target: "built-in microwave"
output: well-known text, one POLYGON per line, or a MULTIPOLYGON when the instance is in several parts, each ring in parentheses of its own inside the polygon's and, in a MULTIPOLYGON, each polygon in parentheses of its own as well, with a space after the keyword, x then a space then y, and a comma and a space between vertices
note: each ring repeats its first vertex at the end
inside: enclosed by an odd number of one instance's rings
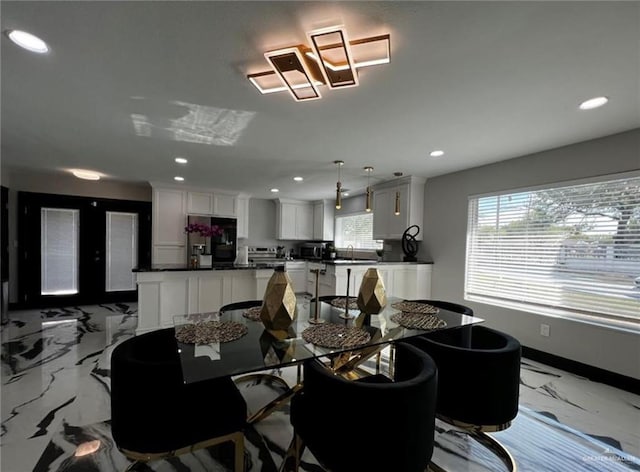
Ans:
POLYGON ((300 254, 301 258, 310 259, 317 259, 319 260, 324 258, 327 243, 319 242, 305 242, 300 247, 300 254))

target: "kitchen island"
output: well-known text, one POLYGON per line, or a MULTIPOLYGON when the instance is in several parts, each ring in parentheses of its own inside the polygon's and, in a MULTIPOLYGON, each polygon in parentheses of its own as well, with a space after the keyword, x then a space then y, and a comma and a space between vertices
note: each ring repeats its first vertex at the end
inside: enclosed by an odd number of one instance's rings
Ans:
POLYGON ((173 326, 173 316, 178 315, 218 311, 221 306, 238 301, 262 299, 268 282, 275 267, 282 266, 284 262, 274 263, 236 264, 229 263, 214 264, 212 268, 194 269, 178 265, 166 265, 135 269, 138 288, 138 323, 136 334, 173 326))
MULTIPOLYGON (((245 264, 223 263, 204 269, 193 269, 179 265, 166 265, 135 269, 138 292, 138 324, 136 334, 173 326, 173 317, 179 315, 217 311, 224 305, 240 301, 262 299, 268 282, 276 266, 288 265, 285 261, 245 264)), ((297 293, 305 292, 315 295, 315 274, 310 270, 319 269, 319 295, 346 295, 347 269, 351 269, 349 296, 357 296, 362 278, 368 268, 376 267, 380 272, 388 294, 399 298, 412 299, 426 299, 430 297, 432 264, 425 262, 380 262, 368 260, 340 260, 336 261, 304 261, 304 269, 307 276, 306 280, 295 278, 293 285, 297 293)), ((300 265, 300 259, 294 263, 300 265)))

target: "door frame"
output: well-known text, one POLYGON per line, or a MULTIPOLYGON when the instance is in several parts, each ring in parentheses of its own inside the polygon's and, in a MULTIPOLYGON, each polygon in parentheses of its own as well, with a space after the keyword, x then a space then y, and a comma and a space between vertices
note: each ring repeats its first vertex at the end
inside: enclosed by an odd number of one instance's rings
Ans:
POLYGON ((138 213, 138 267, 150 266, 151 257, 151 202, 27 192, 18 192, 18 307, 23 308, 57 306, 70 306, 88 304, 137 301, 137 290, 109 292, 105 292, 106 220, 106 211, 138 213), (43 208, 63 208, 79 210, 79 268, 78 293, 73 295, 41 295, 41 210, 43 208))

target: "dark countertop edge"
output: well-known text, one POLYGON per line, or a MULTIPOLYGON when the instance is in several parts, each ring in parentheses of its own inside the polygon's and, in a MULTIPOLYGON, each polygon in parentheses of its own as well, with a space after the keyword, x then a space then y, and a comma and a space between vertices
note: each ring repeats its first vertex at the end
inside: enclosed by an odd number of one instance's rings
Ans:
POLYGON ((268 270, 284 265, 284 262, 280 262, 276 263, 242 264, 225 264, 215 265, 212 267, 192 268, 184 266, 160 266, 148 268, 137 268, 131 270, 134 272, 171 272, 182 271, 186 272, 209 271, 232 270, 268 270))
MULTIPOLYGON (((240 264, 222 264, 211 267, 199 268, 195 269, 179 265, 174 266, 170 265, 164 266, 136 268, 131 270, 136 273, 149 272, 173 272, 182 271, 186 272, 203 271, 236 270, 268 270, 285 265, 286 262, 240 264)), ((381 262, 369 260, 357 260, 351 261, 341 260, 337 261, 327 260, 312 260, 306 261, 302 259, 298 259, 292 262, 315 262, 334 266, 363 265, 393 265, 404 264, 408 265, 429 264, 433 264, 433 262, 425 261, 408 262, 400 261, 383 261, 381 262)))

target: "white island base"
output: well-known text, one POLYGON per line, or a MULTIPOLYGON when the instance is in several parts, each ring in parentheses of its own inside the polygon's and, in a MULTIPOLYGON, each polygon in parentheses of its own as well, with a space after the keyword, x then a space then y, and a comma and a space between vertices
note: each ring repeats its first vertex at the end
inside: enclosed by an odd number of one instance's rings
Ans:
POLYGON ((269 269, 229 270, 186 270, 137 272, 138 296, 138 326, 136 330, 137 335, 162 328, 174 327, 172 316, 217 311, 226 304, 242 301, 262 299, 268 282, 274 271, 269 269))

